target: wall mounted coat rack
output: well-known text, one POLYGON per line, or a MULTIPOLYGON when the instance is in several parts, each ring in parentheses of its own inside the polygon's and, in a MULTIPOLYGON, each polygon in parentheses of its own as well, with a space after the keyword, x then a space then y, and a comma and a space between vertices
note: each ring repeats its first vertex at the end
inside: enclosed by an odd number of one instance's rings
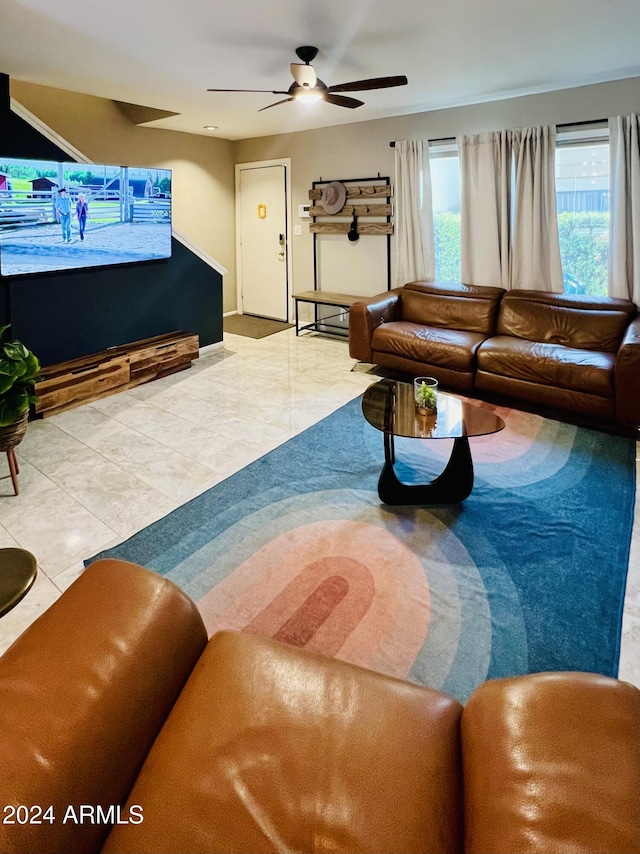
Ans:
MULTIPOLYGON (((377 179, 343 179, 339 182, 344 184, 347 190, 347 200, 343 208, 331 217, 353 218, 355 215, 359 221, 364 218, 385 218, 384 222, 357 222, 357 234, 393 235, 391 195, 392 189, 386 177, 377 179), (368 183, 377 180, 385 181, 381 184, 368 183), (384 199, 385 203, 381 204, 377 202, 384 199), (370 204, 369 199, 377 200, 370 204)), ((310 226, 310 232, 314 234, 347 234, 351 227, 351 223, 335 222, 315 222, 318 217, 329 217, 321 205, 313 204, 322 198, 322 185, 332 182, 314 182, 313 187, 309 192, 309 198, 312 203, 308 212, 315 220, 310 226)))
MULTIPOLYGON (((390 242, 393 229, 391 218, 393 212, 391 203, 392 189, 388 178, 379 175, 375 178, 357 179, 343 179, 336 182, 343 185, 344 202, 334 213, 328 214, 321 202, 324 188, 335 181, 320 180, 314 182, 309 193, 310 202, 309 213, 314 220, 310 225, 310 231, 313 235, 313 260, 314 290, 293 294, 296 305, 296 335, 305 330, 318 332, 344 338, 348 336, 348 314, 350 306, 363 296, 347 292, 352 281, 349 273, 353 268, 349 265, 339 268, 338 274, 330 278, 331 290, 324 290, 319 284, 318 241, 324 235, 346 235, 349 241, 358 241, 360 235, 386 235, 387 289, 391 288, 390 242), (313 305, 314 321, 300 325, 299 311, 300 302, 313 305), (317 218, 324 218, 325 222, 317 222, 317 218)), ((357 252, 350 256, 350 264, 363 255, 357 252)))
POLYGON ((313 220, 309 227, 314 239, 314 290, 318 290, 317 239, 323 235, 344 235, 351 240, 357 240, 360 235, 372 236, 383 235, 387 237, 387 288, 391 288, 391 266, 390 243, 394 229, 392 221, 393 209, 392 201, 393 191, 389 177, 379 175, 375 177, 369 178, 319 180, 313 182, 309 195, 310 202, 309 213, 313 220), (346 199, 342 208, 334 214, 328 215, 320 203, 324 187, 334 181, 343 184, 346 189, 346 199))

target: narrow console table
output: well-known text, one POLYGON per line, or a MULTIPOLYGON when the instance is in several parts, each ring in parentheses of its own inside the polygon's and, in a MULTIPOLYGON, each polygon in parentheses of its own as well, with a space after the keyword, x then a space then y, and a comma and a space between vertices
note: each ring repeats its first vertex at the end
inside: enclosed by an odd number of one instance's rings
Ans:
POLYGON ((199 339, 197 333, 175 332, 141 340, 43 368, 33 390, 39 399, 34 408, 35 414, 46 417, 68 409, 176 372, 188 368, 199 355, 199 339))
POLYGON ((317 305, 330 306, 340 308, 347 313, 352 304, 364 297, 360 296, 317 290, 298 293, 293 295, 295 302, 295 314, 296 336, 302 331, 309 330, 342 337, 348 337, 348 331, 342 326, 326 322, 339 316, 339 313, 318 319, 317 305), (314 304, 314 322, 299 326, 299 302, 314 304))

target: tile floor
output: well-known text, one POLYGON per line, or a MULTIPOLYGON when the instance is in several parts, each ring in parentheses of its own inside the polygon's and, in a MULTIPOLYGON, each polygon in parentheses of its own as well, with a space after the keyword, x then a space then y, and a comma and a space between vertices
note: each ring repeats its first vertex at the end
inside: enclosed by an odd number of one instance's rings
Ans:
MULTIPOLYGON (((21 546, 37 555, 39 570, 36 584, 22 602, 0 620, 0 653, 73 582, 83 569, 82 560, 121 541, 222 480, 359 395, 373 379, 363 370, 353 371, 346 342, 315 335, 296 336, 292 329, 258 340, 225 334, 223 344, 208 348, 191 369, 31 424, 17 454, 20 467, 20 496, 13 496, 8 470, 0 469, 0 547, 21 546)), ((637 504, 624 618, 620 676, 640 685, 640 513, 637 504)), ((637 473, 640 478, 640 458, 637 454, 637 473)))

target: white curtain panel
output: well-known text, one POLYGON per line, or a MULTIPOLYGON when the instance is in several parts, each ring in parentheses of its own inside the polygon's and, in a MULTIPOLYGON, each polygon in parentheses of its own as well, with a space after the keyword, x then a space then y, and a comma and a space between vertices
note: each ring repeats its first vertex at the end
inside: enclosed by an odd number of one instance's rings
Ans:
POLYGON ((539 126, 513 131, 513 153, 515 168, 513 210, 513 230, 511 250, 511 265, 510 288, 563 292, 563 280, 558 231, 555 180, 555 129, 548 126, 539 126))
POLYGON ((510 279, 510 195, 511 131, 502 131, 459 136, 458 141, 461 178, 461 263, 462 281, 466 284, 494 286, 508 288, 510 279))
POLYGON ((429 165, 429 147, 421 139, 395 142, 395 277, 397 286, 413 281, 433 281, 435 277, 435 259, 431 185, 429 165))
POLYGON ((610 146, 610 242, 609 267, 609 294, 614 297, 629 299, 640 306, 640 117, 636 114, 609 118, 610 146))

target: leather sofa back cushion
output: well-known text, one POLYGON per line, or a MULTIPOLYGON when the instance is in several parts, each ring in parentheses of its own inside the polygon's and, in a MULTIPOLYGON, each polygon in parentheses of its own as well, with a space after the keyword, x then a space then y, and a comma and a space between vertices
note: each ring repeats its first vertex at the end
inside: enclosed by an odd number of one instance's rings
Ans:
POLYGON ((497 291, 497 295, 489 298, 480 297, 464 291, 459 295, 451 288, 440 291, 431 291, 427 289, 415 290, 407 285, 400 294, 402 320, 434 327, 446 327, 480 333, 488 336, 493 334, 495 329, 500 290, 491 288, 487 290, 497 291))
POLYGON ((466 705, 462 719, 465 801, 465 851, 469 854, 485 854, 489 852, 517 852, 521 854, 539 854, 543 852, 640 852, 639 792, 640 782, 640 753, 638 749, 638 726, 640 719, 640 695, 631 685, 589 673, 538 673, 519 679, 495 679, 482 684, 466 705))
POLYGON ((501 303, 497 326, 497 335, 509 335, 533 341, 556 344, 574 348, 612 352, 616 352, 626 328, 635 310, 633 305, 623 300, 600 302, 592 296, 583 301, 575 297, 568 298, 561 295, 522 291, 507 293, 501 303))
POLYGON ((220 631, 208 644, 146 761, 130 795, 130 804, 144 804, 144 824, 115 825, 102 854, 131 854, 135 852, 180 852, 191 854, 230 852, 425 852, 451 854, 462 851, 459 735, 460 703, 440 693, 246 633, 220 631))

